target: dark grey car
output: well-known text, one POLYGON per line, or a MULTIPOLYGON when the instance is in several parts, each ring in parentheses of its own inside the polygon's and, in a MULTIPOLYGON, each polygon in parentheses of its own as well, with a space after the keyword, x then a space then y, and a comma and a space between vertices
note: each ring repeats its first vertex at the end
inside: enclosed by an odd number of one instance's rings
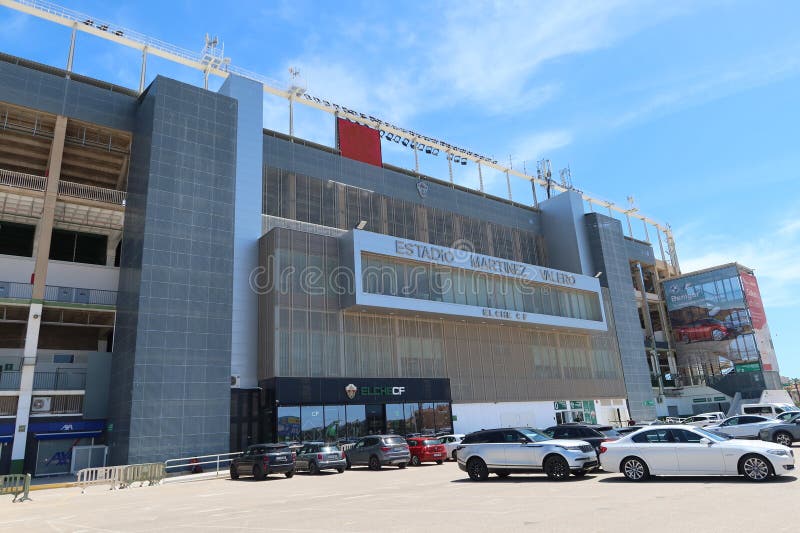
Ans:
POLYGON ((800 412, 791 417, 786 422, 765 427, 760 430, 758 435, 761 440, 766 441, 771 441, 791 447, 794 441, 800 440, 800 412))
POLYGON ((296 469, 299 471, 307 471, 313 475, 319 474, 323 470, 335 470, 340 473, 344 472, 347 463, 343 452, 341 452, 337 445, 318 442, 310 442, 305 444, 299 451, 296 460, 296 469))
POLYGON ((365 465, 374 470, 379 470, 382 466, 391 465, 404 469, 411 460, 411 456, 408 445, 404 438, 397 435, 373 435, 361 438, 352 448, 346 451, 347 467, 358 465, 365 465))

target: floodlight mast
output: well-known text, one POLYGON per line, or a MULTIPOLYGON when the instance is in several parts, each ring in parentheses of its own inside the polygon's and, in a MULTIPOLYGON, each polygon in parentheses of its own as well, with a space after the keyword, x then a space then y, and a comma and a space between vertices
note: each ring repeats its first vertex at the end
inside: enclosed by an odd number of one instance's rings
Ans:
MULTIPOLYGON (((499 164, 497 160, 449 144, 388 123, 379 119, 310 95, 304 89, 297 91, 294 84, 287 89, 281 89, 282 84, 256 73, 232 65, 230 58, 224 57, 224 48, 216 37, 212 38, 206 37, 205 46, 200 54, 93 17, 44 0, 0 0, 0 5, 33 16, 72 28, 73 32, 69 50, 67 67, 68 75, 72 68, 75 44, 75 32, 80 31, 141 51, 142 57, 139 92, 144 90, 147 55, 151 54, 202 71, 204 78, 204 86, 207 90, 209 74, 225 78, 232 74, 261 83, 265 92, 289 100, 291 116, 294 101, 402 138, 408 138, 423 141, 425 145, 447 154, 452 181, 452 159, 458 158, 463 164, 470 161, 531 182, 534 193, 534 205, 538 206, 535 193, 535 185, 560 192, 572 190, 550 179, 545 180, 499 164)), ((580 192, 582 199, 592 205, 602 206, 627 216, 633 216, 656 228, 661 248, 662 261, 667 262, 661 242, 661 231, 665 234, 668 247, 669 263, 680 274, 671 227, 660 223, 633 210, 624 208, 607 201, 595 198, 580 192)), ((290 135, 293 135, 293 120, 290 120, 290 135)))

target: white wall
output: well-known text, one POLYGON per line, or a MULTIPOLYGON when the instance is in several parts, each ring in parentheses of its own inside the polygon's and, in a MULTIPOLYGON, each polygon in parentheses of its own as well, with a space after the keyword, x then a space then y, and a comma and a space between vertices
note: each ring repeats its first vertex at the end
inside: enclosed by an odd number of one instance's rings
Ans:
POLYGON ((545 428, 555 424, 555 413, 552 402, 519 402, 452 404, 453 415, 458 419, 453 424, 455 433, 467 433, 482 429, 515 426, 539 428, 545 428))
MULTIPOLYGON (((119 268, 100 265, 93 265, 51 260, 48 266, 47 285, 116 291, 118 287, 119 268)), ((0 281, 6 281, 29 284, 35 266, 32 258, 4 255, 0 255, 0 281)))

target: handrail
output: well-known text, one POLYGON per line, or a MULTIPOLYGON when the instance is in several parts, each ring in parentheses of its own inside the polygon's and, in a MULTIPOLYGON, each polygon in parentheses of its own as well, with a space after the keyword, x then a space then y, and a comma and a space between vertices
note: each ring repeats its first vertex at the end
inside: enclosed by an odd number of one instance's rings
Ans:
POLYGON ((67 390, 84 390, 86 383, 86 371, 74 370, 47 372, 39 371, 34 372, 33 390, 37 391, 42 390, 50 390, 54 391, 67 390))
POLYGON ((62 179, 59 183, 59 187, 58 191, 59 195, 108 203, 125 206, 126 202, 126 194, 124 191, 73 182, 62 179))
POLYGON ((0 390, 19 390, 20 386, 21 378, 21 371, 2 371, 0 374, 0 390))
POLYGON ((229 452, 225 453, 198 456, 186 457, 166 460, 164 464, 167 471, 171 469, 189 469, 191 473, 198 473, 202 472, 202 465, 215 465, 216 472, 214 476, 219 476, 220 467, 226 468, 234 458, 241 456, 242 452, 229 452), (201 472, 196 472, 197 469, 201 472))
POLYGON ((46 189, 47 178, 45 177, 8 170, 4 169, 0 169, 0 185, 3 185, 31 190, 42 191, 46 189))

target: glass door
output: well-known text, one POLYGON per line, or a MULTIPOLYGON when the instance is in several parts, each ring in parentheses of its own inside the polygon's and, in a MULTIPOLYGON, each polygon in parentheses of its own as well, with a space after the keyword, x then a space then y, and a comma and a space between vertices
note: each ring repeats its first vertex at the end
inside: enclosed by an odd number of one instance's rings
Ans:
POLYGON ((384 405, 366 405, 366 422, 369 434, 385 434, 385 428, 384 405))

